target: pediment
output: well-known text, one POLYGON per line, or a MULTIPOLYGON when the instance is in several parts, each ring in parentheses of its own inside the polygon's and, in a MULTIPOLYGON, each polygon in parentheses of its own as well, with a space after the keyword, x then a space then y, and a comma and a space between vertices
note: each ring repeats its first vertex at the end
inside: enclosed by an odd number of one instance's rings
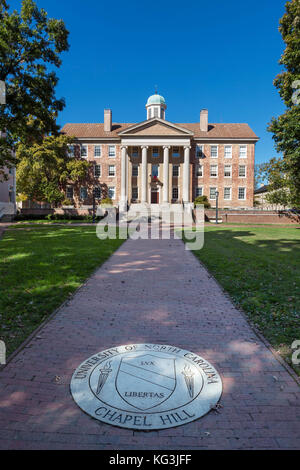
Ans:
POLYGON ((190 136, 194 134, 191 131, 178 126, 170 122, 157 118, 152 118, 154 119, 147 120, 130 127, 125 130, 120 132, 119 135, 123 137, 128 136, 157 136, 161 137, 168 136, 190 136))

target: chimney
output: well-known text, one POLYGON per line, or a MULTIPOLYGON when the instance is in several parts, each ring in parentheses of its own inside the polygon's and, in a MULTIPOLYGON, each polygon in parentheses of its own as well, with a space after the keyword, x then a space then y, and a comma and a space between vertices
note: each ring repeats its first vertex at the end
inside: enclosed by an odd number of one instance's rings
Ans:
POLYGON ((200 112, 200 130, 206 132, 208 131, 208 110, 206 109, 202 109, 200 112))
POLYGON ((104 131, 107 132, 111 132, 112 128, 112 113, 111 109, 104 109, 104 131))

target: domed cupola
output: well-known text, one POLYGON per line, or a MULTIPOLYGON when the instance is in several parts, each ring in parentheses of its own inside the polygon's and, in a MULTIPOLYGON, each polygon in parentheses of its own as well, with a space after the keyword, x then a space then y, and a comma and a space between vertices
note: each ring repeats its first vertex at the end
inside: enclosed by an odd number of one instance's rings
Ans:
POLYGON ((147 119, 150 119, 156 117, 163 119, 165 119, 165 110, 167 106, 166 105, 164 97, 156 93, 155 94, 150 96, 147 101, 146 105, 147 113, 147 119))

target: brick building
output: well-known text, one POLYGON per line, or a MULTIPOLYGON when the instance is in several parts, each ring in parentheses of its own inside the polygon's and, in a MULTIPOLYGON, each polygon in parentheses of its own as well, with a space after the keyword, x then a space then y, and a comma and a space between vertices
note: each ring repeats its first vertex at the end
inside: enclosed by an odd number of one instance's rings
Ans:
POLYGON ((166 207, 172 204, 184 203, 184 207, 191 206, 196 196, 206 195, 214 208, 217 190, 219 194, 219 207, 224 208, 253 208, 255 144, 259 139, 247 124, 208 123, 208 111, 204 108, 200 113, 199 123, 173 123, 166 120, 166 102, 162 96, 155 94, 148 98, 146 106, 146 120, 138 123, 112 123, 112 113, 110 109, 104 109, 104 123, 86 124, 66 124, 61 131, 75 138, 74 145, 70 146, 70 156, 77 155, 87 159, 91 164, 89 177, 84 185, 75 188, 70 184, 67 189, 66 197, 72 200, 77 208, 91 205, 93 190, 97 199, 109 197, 122 208, 132 204, 160 204, 166 207))

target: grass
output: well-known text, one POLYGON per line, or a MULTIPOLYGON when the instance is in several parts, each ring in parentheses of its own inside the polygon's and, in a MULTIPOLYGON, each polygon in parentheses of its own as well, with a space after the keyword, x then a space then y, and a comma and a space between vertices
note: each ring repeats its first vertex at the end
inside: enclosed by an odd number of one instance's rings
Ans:
POLYGON ((229 227, 224 226, 214 227, 206 226, 205 231, 205 241, 203 249, 193 252, 202 261, 238 305, 242 307, 251 322, 296 371, 300 376, 300 367, 291 363, 292 352, 291 345, 294 340, 300 340, 300 227, 251 226, 229 227))
POLYGON ((28 336, 39 324, 77 289, 95 269, 99 266, 122 244, 124 240, 99 240, 96 235, 94 226, 69 227, 47 226, 8 229, 0 241, 0 339, 5 341, 8 354, 12 353, 28 336))

